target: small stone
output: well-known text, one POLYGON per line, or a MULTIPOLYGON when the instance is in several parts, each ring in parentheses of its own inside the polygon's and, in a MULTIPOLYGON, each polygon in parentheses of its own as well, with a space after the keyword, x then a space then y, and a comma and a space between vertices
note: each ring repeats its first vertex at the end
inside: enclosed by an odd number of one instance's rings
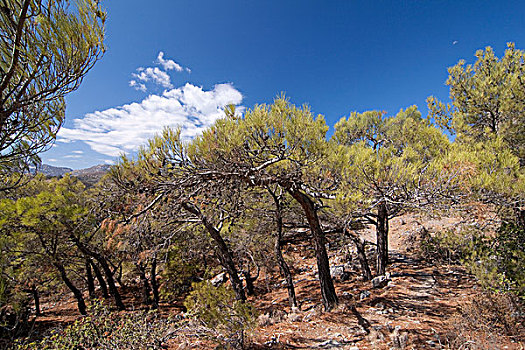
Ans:
POLYGON ((211 284, 215 287, 217 287, 226 282, 228 278, 225 272, 222 272, 210 280, 211 284))
POLYGON ((330 273, 332 277, 332 278, 341 280, 343 275, 345 274, 344 266, 340 265, 341 266, 332 266, 330 269, 330 273))
POLYGON ((323 342, 318 345, 319 348, 326 348, 337 347, 342 346, 340 345, 342 344, 335 340, 328 340, 323 342))
POLYGON ((261 314, 258 318, 257 323, 260 325, 258 326, 264 327, 268 325, 270 325, 270 315, 267 313, 263 314, 261 314))
POLYGON ((291 313, 287 315, 287 317, 289 322, 298 322, 302 319, 300 315, 296 313, 291 313))
POLYGON ((360 293, 360 300, 362 300, 370 296, 372 294, 368 291, 364 291, 360 293))
POLYGON ((390 278, 389 274, 388 277, 385 275, 381 275, 383 276, 378 276, 372 279, 371 283, 372 283, 373 288, 381 288, 386 286, 387 285, 390 278))

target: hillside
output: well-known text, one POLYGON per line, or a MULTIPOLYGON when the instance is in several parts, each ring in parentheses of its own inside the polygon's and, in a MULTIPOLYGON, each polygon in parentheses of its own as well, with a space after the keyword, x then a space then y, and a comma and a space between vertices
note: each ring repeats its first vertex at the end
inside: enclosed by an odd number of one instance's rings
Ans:
POLYGON ((53 177, 60 177, 68 173, 76 177, 81 181, 87 186, 91 186, 98 182, 103 175, 105 175, 111 166, 106 164, 101 164, 93 166, 88 168, 75 170, 65 167, 57 167, 46 164, 42 164, 38 171, 46 176, 53 177))
MULTIPOLYGON (((506 336, 499 332, 504 326, 496 323, 484 331, 473 331, 477 326, 476 312, 485 312, 488 318, 493 309, 476 306, 484 296, 474 278, 460 265, 428 261, 420 258, 414 240, 421 232, 452 228, 461 222, 462 218, 428 219, 423 222, 419 216, 406 215, 392 221, 390 239, 390 280, 380 287, 374 287, 371 281, 362 281, 353 248, 335 236, 329 236, 329 255, 339 301, 337 308, 330 312, 323 312, 314 257, 307 241, 297 241, 284 247, 286 258, 292 266, 299 308, 291 309, 288 304, 287 292, 280 276, 274 271, 264 271, 255 284, 256 295, 250 298, 259 312, 257 327, 248 335, 249 349, 428 349, 458 348, 465 349, 522 349, 525 344, 523 336, 518 337, 506 336), (345 275, 334 272, 338 269, 344 269, 345 275), (469 347, 469 344, 481 344, 480 347, 469 347)), ((79 317, 73 300, 61 300, 43 304, 44 314, 36 320, 37 328, 45 329, 48 325, 67 324, 79 317)), ((214 348, 211 342, 183 334, 165 343, 166 348, 173 349, 189 348, 198 349, 214 348)), ((184 319, 185 314, 180 300, 172 304, 162 303, 160 309, 163 316, 184 319)), ((125 288, 125 301, 131 311, 144 308, 133 289, 125 288)), ((523 318, 515 317, 515 329, 523 329, 523 318)), ((373 240, 372 231, 363 233, 373 240)))

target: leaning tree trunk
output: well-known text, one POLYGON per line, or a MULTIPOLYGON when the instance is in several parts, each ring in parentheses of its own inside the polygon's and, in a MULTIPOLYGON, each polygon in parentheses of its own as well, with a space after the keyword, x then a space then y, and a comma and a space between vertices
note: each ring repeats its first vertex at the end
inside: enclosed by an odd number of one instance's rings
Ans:
POLYGON ((123 303, 119 292, 116 286, 113 276, 112 272, 106 260, 100 255, 96 253, 94 257, 98 261, 102 268, 106 277, 107 282, 109 289, 110 294, 113 296, 116 305, 119 310, 125 310, 125 307, 123 303))
POLYGON ((367 281, 372 279, 372 275, 371 271, 366 254, 366 250, 365 249, 366 245, 366 241, 362 239, 357 236, 350 234, 347 230, 347 236, 349 236, 354 243, 356 248, 359 262, 360 262, 363 279, 367 281))
POLYGON ((34 300, 35 308, 35 312, 36 316, 40 316, 41 314, 40 302, 39 293, 37 288, 36 285, 33 284, 31 287, 31 292, 34 300))
POLYGON ((150 294, 151 290, 149 282, 147 277, 146 276, 146 267, 141 263, 137 263, 136 265, 139 272, 140 279, 142 284, 142 303, 145 305, 150 305, 151 303, 150 294))
POLYGON ((100 254, 90 249, 84 244, 74 235, 70 235, 71 240, 74 242, 82 253, 96 260, 100 265, 105 274, 110 293, 113 297, 116 305, 119 310, 125 310, 125 307, 123 303, 119 292, 116 286, 111 269, 108 263, 104 257, 100 254))
POLYGON ((388 213, 386 203, 387 202, 383 201, 379 204, 378 210, 377 221, 376 225, 377 247, 377 275, 384 275, 386 271, 386 267, 388 263, 388 230, 389 232, 388 213))
POLYGON ((74 295, 77 300, 77 304, 79 312, 83 315, 87 314, 85 302, 83 296, 81 292, 71 281, 68 277, 66 273, 65 269, 63 265, 57 262, 53 262, 54 265, 58 270, 63 281, 66 285, 71 291, 74 295))
POLYGON ((246 299, 242 283, 240 279, 230 251, 219 231, 197 207, 190 203, 187 202, 182 204, 185 210, 198 217, 201 222, 207 230, 216 245, 217 253, 221 264, 226 270, 230 278, 231 285, 234 290, 237 300, 245 301, 246 299))
POLYGON ((159 293, 159 289, 158 284, 156 278, 157 274, 156 270, 157 266, 157 259, 155 255, 152 260, 150 276, 150 282, 152 290, 153 298, 152 309, 157 309, 160 303, 159 293))
POLYGON ((92 272, 90 260, 86 259, 85 263, 86 275, 88 291, 90 299, 94 299, 95 297, 95 289, 94 280, 92 272))
POLYGON ((289 192, 296 201, 300 204, 304 211, 309 224, 314 243, 322 298, 325 310, 328 311, 338 304, 338 300, 332 278, 330 274, 330 270, 328 256, 325 245, 325 237, 321 227, 314 203, 307 195, 297 190, 289 190, 289 192))
POLYGON ((298 306, 295 291, 292 274, 288 265, 283 256, 281 248, 282 248, 283 230, 282 208, 280 200, 276 194, 269 190, 269 191, 273 198, 275 206, 277 233, 274 249, 275 256, 279 266, 280 271, 282 275, 286 282, 289 303, 292 308, 298 306))
POLYGON ((275 254, 279 267, 281 273, 286 282, 289 303, 292 308, 298 306, 295 291, 292 275, 288 265, 285 260, 281 250, 282 242, 279 236, 275 243, 274 250, 275 254))
POLYGON ((102 274, 101 274, 100 270, 96 265, 90 258, 89 261, 92 267, 95 274, 95 276, 99 283, 100 289, 101 289, 103 298, 107 299, 109 296, 108 292, 107 285, 102 274))

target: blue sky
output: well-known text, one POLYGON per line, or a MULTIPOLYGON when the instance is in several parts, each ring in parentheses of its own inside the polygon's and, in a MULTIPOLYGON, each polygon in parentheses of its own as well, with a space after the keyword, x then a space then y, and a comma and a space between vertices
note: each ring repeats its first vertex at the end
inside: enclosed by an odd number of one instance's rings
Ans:
POLYGON ((425 116, 427 112, 425 100, 430 94, 446 100, 449 91, 444 84, 448 68, 462 58, 473 63, 475 50, 491 45, 500 57, 508 42, 515 42, 518 49, 525 49, 525 3, 521 1, 389 1, 231 0, 125 0, 107 0, 102 2, 107 11, 106 36, 107 52, 88 74, 80 88, 67 97, 66 122, 53 148, 41 155, 44 163, 76 169, 114 161, 120 152, 131 153, 164 125, 182 125, 184 136, 191 137, 220 117, 223 104, 234 103, 241 108, 249 108, 258 103, 270 103, 282 90, 297 106, 307 102, 315 114, 323 114, 330 126, 351 112, 378 109, 394 114, 401 108, 416 104, 425 116))

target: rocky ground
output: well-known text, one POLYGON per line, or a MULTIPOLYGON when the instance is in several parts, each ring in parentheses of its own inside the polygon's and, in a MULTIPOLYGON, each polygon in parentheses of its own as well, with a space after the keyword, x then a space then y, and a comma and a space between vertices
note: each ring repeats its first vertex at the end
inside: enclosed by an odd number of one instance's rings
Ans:
MULTIPOLYGON (((415 251, 413 237, 422 230, 454 229, 462 218, 423 220, 413 214, 392 220, 389 245, 391 250, 389 276, 377 281, 375 288, 372 281, 362 282, 357 261, 348 260, 353 254, 349 245, 330 237, 329 252, 333 275, 336 275, 335 284, 340 303, 336 309, 330 312, 323 312, 313 253, 307 242, 286 246, 285 255, 293 264, 294 279, 299 307, 292 310, 288 304, 286 288, 278 274, 262 274, 256 284, 257 295, 251 298, 260 313, 257 328, 249 333, 247 337, 253 349, 448 349, 451 334, 457 334, 462 327, 462 320, 458 315, 463 306, 471 302, 481 292, 473 276, 469 275, 464 268, 458 265, 439 264, 419 259, 415 251)), ((37 320, 40 325, 71 322, 76 316, 74 302, 65 302, 46 306, 45 315, 37 320)), ((467 341, 461 349, 525 349, 525 344, 508 337, 496 335, 491 339, 493 345, 477 347, 467 341)), ((181 305, 170 306, 162 305, 162 313, 172 315, 182 312, 181 305)), ((210 343, 195 340, 193 348, 206 349, 211 347, 210 343)), ((169 349, 180 349, 181 345, 170 341, 169 349)), ((373 231, 362 233, 373 242, 373 231)), ((133 300, 127 299, 127 305, 133 304, 133 300)))

